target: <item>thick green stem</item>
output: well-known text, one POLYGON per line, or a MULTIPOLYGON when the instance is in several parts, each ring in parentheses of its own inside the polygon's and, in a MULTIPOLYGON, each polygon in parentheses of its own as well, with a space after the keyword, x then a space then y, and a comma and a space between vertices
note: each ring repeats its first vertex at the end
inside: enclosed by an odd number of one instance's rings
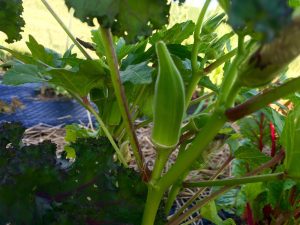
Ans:
POLYGON ((142 225, 154 225, 157 212, 160 205, 161 200, 163 196, 163 192, 155 187, 149 184, 148 187, 148 193, 145 207, 144 212, 142 223, 142 225))
MULTIPOLYGON (((187 171, 179 178, 178 179, 172 186, 168 194, 168 197, 165 206, 165 211, 166 215, 168 215, 176 198, 182 187, 182 184, 184 180, 188 174, 189 172, 187 171)), ((187 145, 187 143, 182 143, 179 148, 179 154, 184 151, 187 145)))
POLYGON ((291 80, 287 82, 280 86, 271 89, 250 99, 244 103, 237 106, 233 108, 231 108, 226 111, 226 115, 229 120, 234 121, 235 121, 260 109, 281 98, 300 90, 300 77, 291 80))
POLYGON ((150 183, 152 183, 154 185, 161 176, 164 168, 169 158, 169 156, 173 149, 172 148, 170 149, 156 148, 157 156, 155 161, 155 165, 151 175, 151 178, 150 183))
POLYGON ((245 177, 228 179, 220 180, 203 181, 199 182, 188 183, 184 183, 183 186, 187 188, 196 187, 201 187, 220 186, 225 186, 238 185, 250 183, 265 182, 267 181, 280 180, 284 179, 285 175, 284 173, 276 173, 272 174, 267 174, 255 176, 245 177))
POLYGON ((194 91, 196 88, 198 84, 199 80, 203 74, 198 74, 199 69, 198 62, 198 54, 199 48, 201 43, 200 36, 205 15, 210 4, 211 0, 206 0, 200 13, 197 21, 196 26, 194 33, 194 43, 192 51, 191 59, 192 65, 192 78, 190 83, 189 84, 186 95, 186 106, 188 106, 194 91))
POLYGON ((144 161, 142 153, 140 149, 136 135, 131 117, 129 107, 126 98, 124 88, 121 82, 120 74, 117 57, 116 55, 112 38, 111 30, 100 27, 100 32, 102 37, 103 43, 105 50, 107 62, 110 69, 111 77, 115 93, 121 114, 123 119, 125 128, 135 157, 136 161, 141 173, 144 180, 147 181, 149 180, 148 171, 144 161))
POLYGON ((153 225, 156 215, 158 209, 164 192, 156 185, 157 181, 160 179, 164 168, 169 158, 169 156, 173 149, 162 149, 158 148, 157 151, 157 156, 155 161, 155 165, 151 175, 151 179, 148 184, 148 194, 144 212, 142 225, 153 225))
POLYGON ((196 160, 200 157, 207 146, 213 139, 220 129, 222 128, 226 121, 226 117, 224 116, 224 112, 221 110, 216 110, 207 123, 200 133, 199 133, 190 146, 190 147, 179 155, 174 165, 170 169, 157 184, 162 190, 166 191, 172 184, 176 182, 177 178, 183 174, 187 170, 188 170, 195 160, 196 160))
POLYGON ((87 59, 93 59, 90 56, 80 44, 73 35, 68 28, 63 22, 60 18, 52 8, 48 2, 46 1, 48 0, 41 0, 41 1, 52 15, 59 24, 69 37, 76 46, 87 59))

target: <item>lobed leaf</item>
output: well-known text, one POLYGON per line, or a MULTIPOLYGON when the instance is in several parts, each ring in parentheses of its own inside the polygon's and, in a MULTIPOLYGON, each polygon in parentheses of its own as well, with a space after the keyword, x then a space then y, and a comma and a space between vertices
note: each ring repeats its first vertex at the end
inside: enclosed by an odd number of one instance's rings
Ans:
POLYGON ((83 22, 87 22, 89 26, 94 26, 93 19, 96 18, 101 25, 106 28, 111 28, 114 34, 124 38, 129 41, 135 41, 141 36, 150 36, 153 30, 158 29, 168 22, 169 11, 170 5, 167 4, 167 1, 155 0, 150 1, 148 0, 140 0, 138 5, 135 0, 92 0, 88 1, 82 0, 64 0, 68 8, 73 8, 75 11, 74 15, 83 22))
POLYGON ((153 68, 150 68, 147 64, 147 62, 143 62, 138 64, 128 66, 124 71, 120 71, 120 74, 122 82, 123 83, 129 82, 133 84, 148 84, 152 83, 152 76, 153 68))
POLYGON ((21 40, 22 38, 21 34, 20 34, 23 30, 25 23, 24 19, 22 18, 23 8, 22 3, 24 2, 21 0, 0 0, 0 31, 4 32, 7 36, 6 42, 9 43, 13 43, 13 42, 21 40))

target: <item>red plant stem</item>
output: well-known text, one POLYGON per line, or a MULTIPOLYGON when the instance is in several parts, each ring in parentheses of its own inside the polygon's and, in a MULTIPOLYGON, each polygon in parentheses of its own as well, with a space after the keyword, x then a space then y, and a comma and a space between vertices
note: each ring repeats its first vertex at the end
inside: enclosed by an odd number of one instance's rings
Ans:
POLYGON ((297 77, 277 87, 268 90, 262 93, 255 96, 243 103, 227 110, 225 114, 230 121, 235 121, 244 117, 245 116, 250 114, 267 106, 271 103, 276 101, 281 98, 282 98, 300 89, 300 77, 297 77))
POLYGON ((262 151, 264 146, 263 142, 264 126, 264 122, 265 116, 262 112, 260 116, 259 130, 260 134, 259 139, 259 148, 262 153, 262 151))
POLYGON ((274 124, 271 121, 270 124, 270 133, 272 145, 271 146, 271 157, 274 157, 275 156, 276 148, 276 132, 274 124))
POLYGON ((245 216, 246 220, 248 225, 255 225, 253 214, 251 207, 249 202, 248 201, 246 205, 245 216))
POLYGON ((91 186, 96 182, 98 177, 95 177, 93 178, 85 183, 84 183, 72 190, 66 192, 60 193, 57 194, 53 196, 48 194, 49 193, 40 192, 36 193, 37 196, 48 200, 49 201, 53 201, 60 202, 68 198, 77 193, 82 191, 87 188, 91 186))
POLYGON ((89 100, 87 96, 85 96, 81 98, 83 103, 88 106, 90 106, 91 105, 89 100))
POLYGON ((293 186, 290 192, 290 194, 289 201, 292 206, 295 204, 297 195, 297 189, 295 185, 294 188, 293 186))
POLYGON ((294 217, 296 220, 300 218, 300 208, 297 208, 294 213, 294 217))

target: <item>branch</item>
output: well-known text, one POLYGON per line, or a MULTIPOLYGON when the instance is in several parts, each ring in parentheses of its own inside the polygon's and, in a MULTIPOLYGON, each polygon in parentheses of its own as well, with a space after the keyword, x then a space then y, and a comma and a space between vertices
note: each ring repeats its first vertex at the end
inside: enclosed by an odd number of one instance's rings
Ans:
POLYGON ((47 9, 52 15, 59 24, 69 37, 82 53, 87 59, 92 59, 91 57, 79 43, 71 32, 63 22, 52 8, 47 1, 48 0, 41 0, 44 5, 47 9))
MULTIPOLYGON (((202 200, 195 205, 186 212, 174 220, 169 222, 167 225, 176 225, 181 224, 181 222, 188 218, 192 213, 197 211, 202 207, 219 196, 220 195, 226 192, 237 185, 232 185, 230 186, 225 186, 223 187, 206 198, 202 200)), ((268 168, 270 168, 277 164, 281 162, 284 157, 284 151, 280 151, 276 156, 266 163, 262 165, 253 171, 246 174, 246 176, 251 176, 259 173, 263 171, 268 168)))
POLYGON ((119 107, 123 120, 125 127, 137 164, 142 175, 143 181, 149 181, 149 171, 144 161, 143 155, 140 148, 133 124, 129 108, 125 93, 124 88, 121 82, 119 67, 117 58, 114 47, 111 30, 100 27, 100 31, 102 38, 106 54, 108 64, 115 93, 119 107))
POLYGON ((300 90, 300 77, 291 80, 280 86, 271 89, 250 99, 247 101, 235 107, 228 109, 225 113, 225 114, 230 121, 235 121, 244 117, 260 109, 281 98, 300 90))
POLYGON ((211 1, 212 0, 206 0, 199 15, 196 25, 194 33, 194 42, 192 50, 191 58, 192 68, 192 77, 191 81, 188 86, 186 94, 186 106, 188 106, 191 99, 194 91, 196 88, 198 84, 199 80, 203 74, 203 72, 199 74, 198 57, 198 53, 201 42, 200 38, 200 34, 202 29, 204 18, 211 1))
MULTIPOLYGON (((205 186, 204 188, 200 188, 183 206, 177 211, 175 215, 174 215, 170 218, 169 223, 173 221, 179 217, 194 201, 206 190, 205 186)), ((217 171, 210 179, 211 180, 213 180, 217 178, 229 165, 233 159, 232 155, 231 157, 230 155, 228 158, 223 164, 217 171)))
POLYGON ((197 187, 201 187, 220 186, 239 185, 243 184, 252 183, 262 182, 269 181, 278 180, 282 180, 286 178, 286 176, 282 171, 281 173, 267 174, 255 176, 250 176, 238 178, 232 178, 220 180, 203 181, 197 182, 187 183, 183 183, 183 187, 188 188, 197 187))
POLYGON ((229 60, 234 56, 236 55, 237 51, 237 49, 234 49, 232 50, 219 58, 214 62, 209 65, 203 70, 204 74, 208 74, 210 73, 224 63, 229 60))

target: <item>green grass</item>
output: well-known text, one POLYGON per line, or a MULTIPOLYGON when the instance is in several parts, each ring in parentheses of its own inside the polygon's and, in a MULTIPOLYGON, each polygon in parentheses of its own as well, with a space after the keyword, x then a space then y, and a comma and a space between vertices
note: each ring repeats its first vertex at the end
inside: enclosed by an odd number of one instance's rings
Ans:
MULTIPOLYGON (((24 0, 24 12, 23 16, 26 22, 26 25, 23 34, 23 40, 9 45, 4 42, 6 36, 2 33, 0 33, 0 45, 8 46, 11 48, 22 51, 27 51, 26 42, 30 33, 37 41, 47 47, 62 53, 72 44, 68 37, 44 6, 40 0, 24 0)), ((49 2, 53 8, 75 36, 87 41, 90 41, 90 32, 93 28, 87 26, 72 16, 72 12, 70 13, 62 0, 51 0, 49 2)), ((196 21, 199 9, 188 6, 179 7, 174 3, 171 10, 170 25, 174 25, 175 23, 185 21, 189 19, 196 21)))
MULTIPOLYGON (((9 45, 4 42, 6 36, 2 33, 0 33, 0 44, 6 46, 22 51, 27 51, 26 43, 29 34, 33 35, 37 41, 47 47, 55 50, 62 53, 66 50, 66 48, 72 44, 65 33, 44 6, 40 0, 24 0, 24 12, 23 16, 26 22, 26 24, 23 34, 22 32, 23 40, 9 45)), ((59 0, 53 0, 49 1, 51 5, 64 22, 70 29, 75 36, 81 38, 85 40, 90 40, 90 30, 92 29, 85 24, 81 23, 78 19, 74 18, 70 12, 69 13, 63 1, 59 0)))
MULTIPOLYGON (((29 34, 33 35, 37 41, 45 46, 45 47, 53 49, 60 53, 62 53, 72 44, 70 40, 52 16, 43 5, 40 0, 24 0, 24 13, 23 15, 26 22, 26 26, 23 33, 23 40, 9 45, 4 42, 6 36, 0 32, 0 44, 21 51, 27 51, 26 42, 29 34)), ((90 41, 90 32, 93 28, 87 26, 72 16, 72 12, 68 12, 67 8, 62 0, 52 0, 49 1, 51 5, 64 22, 69 28, 75 36, 87 41, 90 41)), ((171 26, 178 22, 182 22, 190 19, 196 22, 199 11, 199 9, 188 6, 179 7, 174 3, 171 8, 170 25, 171 26)), ((288 74, 290 76, 298 76, 300 69, 300 58, 291 64, 288 74)), ((220 31, 221 32, 228 32, 228 28, 220 31)), ((73 50, 81 55, 79 51, 75 48, 73 50)), ((187 41, 192 44, 192 38, 187 41)))

